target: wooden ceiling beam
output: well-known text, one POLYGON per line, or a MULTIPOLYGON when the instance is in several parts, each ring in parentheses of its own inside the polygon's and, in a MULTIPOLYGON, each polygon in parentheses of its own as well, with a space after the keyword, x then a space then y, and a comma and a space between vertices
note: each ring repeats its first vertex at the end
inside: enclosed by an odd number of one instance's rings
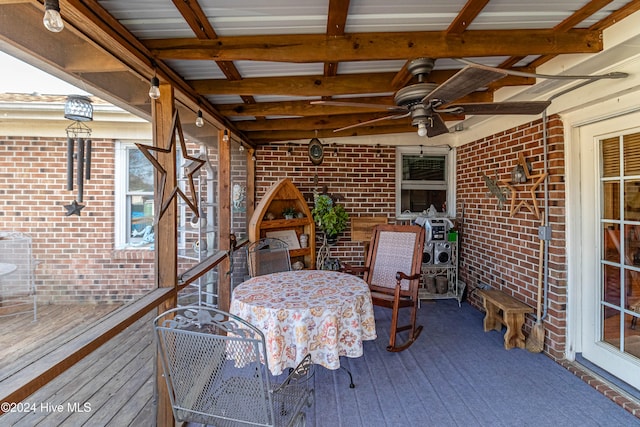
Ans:
MULTIPOLYGON (((345 107, 326 105, 313 105, 308 101, 285 101, 281 102, 263 102, 251 105, 243 104, 219 104, 215 106, 222 115, 235 117, 265 115, 266 116, 301 116, 305 117, 318 116, 324 116, 338 114, 347 114, 370 113, 374 111, 370 108, 358 107, 345 107)), ((493 102, 493 94, 490 90, 481 92, 475 92, 456 101, 460 103, 487 102, 493 102)), ((392 96, 384 96, 380 97, 361 97, 345 99, 345 101, 386 105, 390 107, 394 105, 392 96)))
POLYGON ((574 27, 582 22, 587 18, 591 16, 613 1, 611 0, 592 0, 554 27, 554 30, 560 32, 565 32, 570 30, 574 27))
POLYGON ((631 1, 625 5, 621 6, 618 10, 614 11, 598 22, 588 29, 602 31, 618 22, 632 14, 640 10, 640 2, 636 1, 631 1))
MULTIPOLYGON (((295 118, 290 118, 263 120, 246 120, 235 122, 237 128, 244 132, 264 131, 269 130, 275 131, 284 130, 313 129, 329 129, 331 130, 384 117, 395 115, 394 113, 388 112, 374 112, 376 113, 349 114, 295 118)), ((444 121, 464 120, 465 115, 441 114, 444 121)), ((412 121, 409 117, 399 120, 412 121)))
POLYGON ((236 122, 236 126, 245 132, 268 131, 283 131, 305 129, 327 129, 331 130, 370 120, 392 115, 388 112, 370 112, 362 114, 350 114, 327 116, 319 116, 296 118, 292 118, 272 119, 264 121, 246 120, 236 122))
POLYGON ((446 32, 449 34, 462 34, 487 4, 488 4, 489 0, 468 0, 463 8, 449 26, 446 32))
MULTIPOLYGON (((192 30, 198 39, 209 40, 217 38, 217 34, 198 2, 194 0, 172 0, 172 1, 192 30)), ((240 72, 232 61, 216 61, 216 63, 228 80, 239 80, 242 78, 240 72)), ((255 99, 250 96, 243 96, 242 98, 245 103, 255 103, 255 99)))
MULTIPOLYGON (((344 35, 350 0, 330 0, 329 3, 326 33, 328 37, 342 36, 344 35)), ((328 77, 337 75, 338 69, 338 63, 334 61, 324 63, 324 75, 328 77)))
POLYGON ((217 35, 206 15, 199 4, 196 0, 172 0, 172 1, 198 39, 215 39, 217 35))
POLYGON ((348 137, 385 134, 404 133, 416 133, 416 128, 411 125, 409 119, 402 123, 396 123, 402 120, 395 120, 393 125, 379 126, 363 126, 339 132, 335 132, 329 129, 321 129, 316 132, 314 129, 300 130, 272 131, 247 132, 247 136, 258 145, 262 145, 274 142, 298 140, 308 140, 314 137, 323 139, 339 137, 348 137))
POLYGON ((112 56, 98 51, 94 49, 90 49, 85 42, 84 44, 71 48, 65 49, 65 69, 71 73, 78 73, 99 71, 102 72, 129 72, 129 69, 121 62, 112 56))
MULTIPOLYGON (((554 28, 554 31, 561 32, 566 32, 586 19, 611 2, 613 0, 592 0, 560 23, 554 28)), ((509 58, 499 65, 500 68, 510 68, 524 58, 527 55, 516 55, 509 58)), ((557 54, 549 54, 545 55, 542 55, 528 65, 537 67, 554 58, 557 54)), ((602 30, 616 21, 610 21, 605 25, 602 20, 599 25, 593 26, 589 29, 595 29, 602 30)), ((635 3, 640 6, 640 2, 630 2, 635 3)), ((607 19, 614 15, 613 13, 607 17, 607 19)), ((629 4, 624 7, 629 9, 629 4)), ((616 13, 620 12, 623 9, 619 9, 616 13)))
MULTIPOLYGON (((216 106, 222 115, 236 117, 241 117, 261 115, 270 116, 303 116, 307 117, 316 116, 324 116, 336 112, 336 108, 343 108, 334 106, 322 105, 313 105, 307 100, 305 101, 296 101, 262 102, 250 105, 244 104, 218 104, 216 106)), ((393 96, 383 96, 381 97, 367 97, 349 98, 348 100, 352 102, 362 102, 393 106, 393 96)), ((365 113, 375 111, 369 108, 356 108, 352 107, 348 109, 338 110, 347 113, 365 113)))
POLYGON ((346 34, 342 36, 328 37, 324 34, 267 35, 253 36, 219 37, 214 40, 202 40, 185 38, 145 40, 145 44, 156 57, 163 59, 202 60, 247 60, 301 63, 406 59, 426 56, 436 58, 500 56, 525 56, 533 54, 592 53, 601 51, 603 47, 601 31, 577 29, 562 33, 544 30, 517 30, 467 31, 458 35, 448 35, 442 32, 364 33, 346 34))
POLYGON ((365 75, 341 75, 333 77, 315 76, 295 76, 248 78, 238 81, 230 81, 223 79, 191 80, 190 84, 195 90, 203 94, 232 95, 280 95, 303 96, 326 96, 365 93, 376 93, 393 92, 390 86, 390 82, 395 73, 370 73, 365 75))
MULTIPOLYGON (((315 76, 299 76, 277 77, 249 78, 238 81, 230 81, 223 79, 191 80, 190 85, 199 93, 210 95, 275 95, 298 96, 328 96, 358 94, 387 93, 392 93, 395 89, 390 85, 396 73, 368 73, 366 74, 346 74, 333 77, 315 76)), ((530 85, 535 83, 535 79, 531 78, 509 75, 501 79, 490 87, 494 89, 498 87, 524 85, 530 85)), ((429 81, 440 85, 459 70, 442 70, 432 72, 429 76, 429 81)))

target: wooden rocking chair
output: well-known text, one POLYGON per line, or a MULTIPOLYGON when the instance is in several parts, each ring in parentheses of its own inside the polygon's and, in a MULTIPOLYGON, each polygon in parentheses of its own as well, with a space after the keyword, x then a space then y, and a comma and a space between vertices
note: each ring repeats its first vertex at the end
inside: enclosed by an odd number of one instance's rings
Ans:
POLYGON ((393 309, 390 331, 390 340, 387 351, 398 352, 407 349, 417 338, 422 330, 422 326, 416 325, 419 281, 421 277, 421 268, 425 231, 423 227, 412 225, 389 225, 385 224, 374 227, 365 267, 354 267, 344 264, 343 271, 353 273, 364 273, 363 278, 369 284, 373 304, 393 309), (411 308, 410 323, 406 325, 398 326, 399 308, 411 308), (396 346, 396 336, 399 332, 409 330, 409 338, 402 344, 396 346))

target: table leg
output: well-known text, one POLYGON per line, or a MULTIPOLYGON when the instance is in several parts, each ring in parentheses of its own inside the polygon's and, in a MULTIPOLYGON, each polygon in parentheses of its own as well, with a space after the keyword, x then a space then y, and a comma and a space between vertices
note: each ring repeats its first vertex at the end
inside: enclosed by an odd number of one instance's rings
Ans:
POLYGON ((349 387, 351 388, 355 388, 355 384, 354 384, 352 375, 350 371, 350 370, 343 366, 341 366, 341 369, 344 369, 347 373, 349 376, 350 382, 349 387))

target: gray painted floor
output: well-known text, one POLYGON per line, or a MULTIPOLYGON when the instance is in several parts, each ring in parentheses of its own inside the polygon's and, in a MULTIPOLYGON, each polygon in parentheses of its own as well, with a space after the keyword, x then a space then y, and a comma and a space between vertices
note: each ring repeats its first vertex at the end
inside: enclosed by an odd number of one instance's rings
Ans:
POLYGON ((332 371, 318 367, 314 378, 316 395, 315 405, 307 411, 307 425, 320 427, 395 426, 640 426, 640 420, 635 417, 546 356, 520 349, 504 350, 503 335, 497 331, 483 332, 483 313, 463 302, 461 307, 453 300, 440 300, 432 303, 423 303, 419 313, 419 322, 425 329, 412 347, 402 353, 388 353, 385 348, 388 342, 389 310, 376 307, 377 341, 365 342, 364 356, 356 359, 342 359, 342 364, 352 372, 356 388, 350 390, 348 375, 343 369, 332 371))

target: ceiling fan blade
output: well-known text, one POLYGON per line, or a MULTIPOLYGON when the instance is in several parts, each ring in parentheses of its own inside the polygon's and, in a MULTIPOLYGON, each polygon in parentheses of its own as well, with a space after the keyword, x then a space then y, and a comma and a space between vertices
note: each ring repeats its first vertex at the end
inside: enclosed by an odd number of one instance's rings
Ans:
POLYGON ((525 115, 534 115, 542 113, 551 103, 550 101, 531 101, 529 102, 507 102, 485 103, 454 104, 447 107, 446 110, 455 109, 458 113, 458 107, 462 109, 461 114, 486 115, 494 114, 498 115, 502 114, 525 115))
POLYGON ((334 132, 338 132, 349 129, 357 127, 364 126, 377 122, 388 120, 398 119, 407 117, 412 113, 408 112, 400 115, 395 115, 387 116, 362 122, 351 125, 341 128, 332 130, 334 132))
POLYGON ((341 106, 348 107, 367 108, 371 108, 380 110, 399 111, 407 111, 406 107, 380 104, 361 103, 355 102, 326 101, 311 101, 310 104, 315 105, 322 105, 341 106))
POLYGON ((440 115, 436 113, 431 116, 431 125, 427 127, 427 137, 434 137, 442 134, 449 133, 449 131, 446 125, 440 116, 440 115))
POLYGON ((479 65, 468 65, 436 88, 422 99, 423 104, 431 101, 435 101, 442 105, 450 103, 473 92, 478 89, 484 87, 490 83, 508 75, 506 71, 479 65))

